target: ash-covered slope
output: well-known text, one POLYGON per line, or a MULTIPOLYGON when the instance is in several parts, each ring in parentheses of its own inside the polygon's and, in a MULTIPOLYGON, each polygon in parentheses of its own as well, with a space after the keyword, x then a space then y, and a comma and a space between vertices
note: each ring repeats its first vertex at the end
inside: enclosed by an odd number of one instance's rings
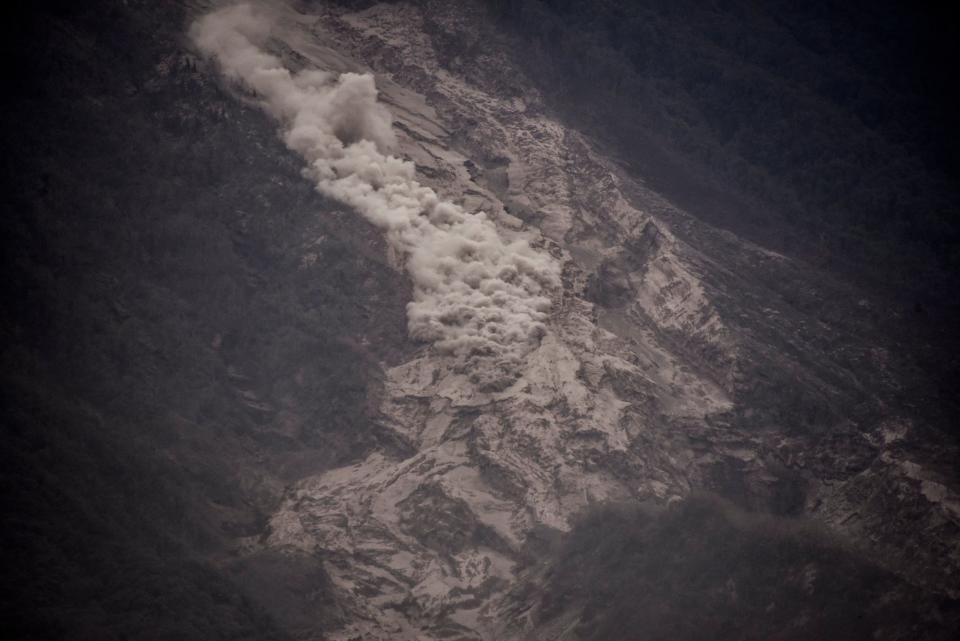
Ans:
MULTIPOLYGON (((482 362, 437 344, 387 371, 380 422, 408 447, 402 454, 375 451, 359 462, 298 481, 271 518, 266 547, 296 553, 321 552, 347 613, 337 638, 523 638, 537 628, 511 591, 528 560, 530 534, 543 528, 565 532, 574 516, 598 503, 650 501, 669 504, 700 488, 714 490, 752 509, 812 517, 854 540, 887 569, 937 592, 952 593, 957 555, 957 501, 948 459, 924 450, 923 426, 887 403, 898 394, 898 360, 870 328, 870 300, 809 266, 703 225, 618 169, 590 140, 556 120, 495 37, 480 41, 475 32, 488 19, 481 6, 378 5, 357 12, 320 5, 304 13, 277 6, 272 31, 261 45, 275 52, 266 67, 376 74, 381 100, 394 116, 397 139, 391 152, 414 166, 415 179, 464 212, 485 211, 504 239, 522 233, 544 258, 562 264, 562 288, 549 291, 552 306, 537 346, 507 366, 511 376, 494 386, 482 370, 513 356, 490 351, 482 362)), ((390 187, 351 168, 335 180, 361 180, 379 194, 390 187)), ((356 141, 339 134, 343 157, 351 158, 356 141)), ((286 126, 295 132, 298 115, 275 113, 286 126)), ((459 298, 460 316, 447 321, 455 327, 471 307, 459 298)), ((906 626, 881 629, 890 639, 906 633, 906 626)), ((240 75, 241 82, 256 87, 256 73, 240 75)), ((453 283, 470 282, 453 266, 453 283)), ((410 332, 417 337, 416 316, 411 312, 410 332)), ((272 88, 259 94, 273 106, 272 88)), ((433 290, 441 300, 453 290, 433 290)), ((397 268, 411 263, 400 254, 397 268)))
POLYGON ((912 409, 915 365, 877 326, 877 299, 816 267, 709 226, 654 191, 605 146, 564 123, 518 63, 514 46, 482 3, 267 3, 240 9, 198 2, 164 12, 148 3, 116 9, 117 24, 97 21, 96 11, 49 15, 70 38, 48 36, 38 54, 78 56, 16 105, 23 117, 36 109, 33 139, 9 134, 27 160, 19 175, 11 270, 25 283, 3 323, 15 349, 5 351, 14 402, 18 519, 7 530, 22 558, 14 575, 30 589, 3 604, 28 638, 61 638, 80 620, 95 637, 371 639, 856 638, 951 638, 957 627, 960 504, 955 445, 912 409), (69 80, 113 64, 126 47, 144 54, 96 84, 69 80), (129 551, 131 572, 98 572, 111 548, 129 551), (81 538, 68 533, 75 520, 55 515, 62 502, 90 523, 81 538), (82 564, 69 561, 71 549, 93 550, 82 564), (125 482, 140 469, 148 489, 125 482), (67 408, 42 421, 42 405, 67 408), (71 579, 51 592, 51 575, 71 579), (92 492, 71 492, 74 478, 92 492))

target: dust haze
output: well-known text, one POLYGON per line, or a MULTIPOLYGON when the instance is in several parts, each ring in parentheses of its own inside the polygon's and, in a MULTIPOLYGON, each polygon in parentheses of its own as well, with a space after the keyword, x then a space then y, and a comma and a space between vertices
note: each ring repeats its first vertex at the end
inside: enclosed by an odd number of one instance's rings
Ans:
POLYGON ((213 12, 194 23, 190 34, 201 51, 216 60, 224 76, 244 84, 261 98, 263 108, 281 123, 285 145, 307 161, 306 173, 314 182, 318 191, 349 206, 385 232, 388 242, 402 257, 414 285, 414 300, 408 304, 408 330, 412 338, 433 343, 440 351, 464 358, 491 357, 510 368, 541 339, 551 302, 548 292, 559 284, 559 267, 553 258, 532 248, 525 239, 505 241, 485 212, 469 212, 454 203, 442 200, 435 191, 416 181, 414 164, 389 154, 396 142, 389 111, 377 101, 377 89, 372 75, 308 70, 293 73, 262 47, 270 35, 270 16, 247 3, 213 12))

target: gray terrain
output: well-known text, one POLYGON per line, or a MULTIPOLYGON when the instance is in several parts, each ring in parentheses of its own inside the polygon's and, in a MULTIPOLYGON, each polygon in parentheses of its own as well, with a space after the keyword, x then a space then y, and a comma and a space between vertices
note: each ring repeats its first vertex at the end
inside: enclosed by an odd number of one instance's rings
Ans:
POLYGON ((130 1, 54 5, 22 15, 8 47, 31 61, 10 74, 17 91, 5 123, 4 307, 3 594, 3 625, 21 639, 585 640, 590 639, 954 639, 960 629, 960 490, 948 311, 915 300, 950 299, 950 287, 930 277, 922 294, 883 275, 870 256, 822 244, 799 224, 792 244, 769 230, 787 224, 772 195, 730 183, 652 129, 644 143, 627 144, 537 73, 523 34, 504 26, 499 2, 263 2, 250 9, 266 27, 251 46, 293 74, 289 86, 335 105, 311 112, 229 55, 246 22, 201 23, 228 4, 130 1), (376 88, 345 107, 336 107, 347 77, 376 88), (354 169, 352 150, 376 135, 359 157, 377 172, 354 169), (419 202, 411 219, 393 219, 405 198, 419 202), (328 133, 289 134, 314 117, 328 133))

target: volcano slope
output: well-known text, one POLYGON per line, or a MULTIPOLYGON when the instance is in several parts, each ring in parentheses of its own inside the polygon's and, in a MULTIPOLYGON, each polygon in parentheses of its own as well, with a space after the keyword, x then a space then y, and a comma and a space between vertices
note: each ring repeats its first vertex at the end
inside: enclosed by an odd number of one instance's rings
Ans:
POLYGON ((15 501, 4 530, 12 572, 3 612, 24 638, 64 638, 78 628, 92 638, 295 638, 369 639, 952 638, 957 631, 960 548, 955 441, 919 399, 932 382, 882 321, 883 294, 679 206, 621 150, 575 127, 517 58, 519 46, 481 3, 277 3, 250 6, 124 4, 33 12, 18 44, 50 68, 21 75, 17 114, 33 126, 5 133, 18 158, 8 228, 5 372, 10 433, 4 482, 15 501))

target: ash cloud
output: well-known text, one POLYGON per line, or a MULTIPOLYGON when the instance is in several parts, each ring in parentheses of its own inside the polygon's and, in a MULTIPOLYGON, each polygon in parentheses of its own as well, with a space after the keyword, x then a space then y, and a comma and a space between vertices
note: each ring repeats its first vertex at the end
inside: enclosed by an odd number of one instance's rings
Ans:
POLYGON ((279 59, 260 48, 269 36, 270 20, 249 5, 243 4, 216 11, 198 20, 191 28, 191 37, 201 51, 217 61, 224 75, 249 87, 261 98, 263 108, 281 123, 285 144, 308 162, 305 172, 315 183, 318 191, 348 205, 384 231, 390 245, 402 255, 414 285, 414 300, 408 304, 408 331, 413 338, 434 343, 443 352, 467 358, 490 357, 509 367, 536 345, 543 334, 550 305, 549 291, 558 285, 559 267, 548 254, 536 251, 524 240, 505 241, 484 212, 470 213, 454 203, 442 201, 433 190, 416 182, 414 164, 388 154, 396 142, 390 112, 377 101, 377 90, 372 75, 306 70, 294 73, 284 67, 279 59))

